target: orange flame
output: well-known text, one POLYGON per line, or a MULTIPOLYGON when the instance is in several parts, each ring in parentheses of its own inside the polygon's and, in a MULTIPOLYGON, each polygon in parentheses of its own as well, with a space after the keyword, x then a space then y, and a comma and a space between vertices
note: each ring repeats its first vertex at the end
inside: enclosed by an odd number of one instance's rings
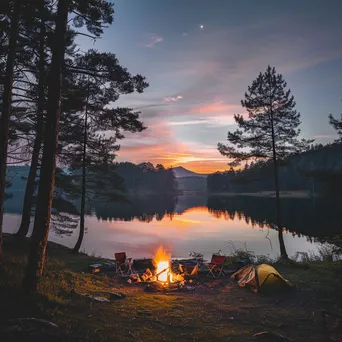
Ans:
POLYGON ((171 258, 171 254, 166 251, 163 247, 164 246, 159 246, 153 257, 153 262, 156 267, 156 273, 158 276, 158 280, 164 282, 172 282, 173 280, 171 269, 171 264, 170 262, 171 258))

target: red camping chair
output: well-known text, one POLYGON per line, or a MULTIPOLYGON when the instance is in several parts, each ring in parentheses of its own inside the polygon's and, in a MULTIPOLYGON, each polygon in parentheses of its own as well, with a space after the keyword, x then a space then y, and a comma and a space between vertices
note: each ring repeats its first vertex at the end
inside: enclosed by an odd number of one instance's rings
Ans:
POLYGON ((116 273, 119 274, 123 275, 126 265, 126 253, 124 252, 119 252, 121 253, 116 253, 114 254, 115 258, 116 269, 116 273))
POLYGON ((225 260, 225 256, 217 255, 213 254, 212 257, 211 262, 206 264, 204 265, 206 265, 208 269, 208 273, 207 276, 214 276, 212 277, 217 278, 221 275, 223 275, 223 269, 225 260))

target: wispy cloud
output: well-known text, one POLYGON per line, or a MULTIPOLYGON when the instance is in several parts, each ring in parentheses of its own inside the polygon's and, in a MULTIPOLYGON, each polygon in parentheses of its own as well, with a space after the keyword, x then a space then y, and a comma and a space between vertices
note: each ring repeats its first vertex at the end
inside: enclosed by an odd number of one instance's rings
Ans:
POLYGON ((206 124, 210 122, 207 120, 190 120, 188 121, 170 121, 166 123, 169 126, 180 126, 191 125, 206 124))
POLYGON ((166 97, 165 96, 164 101, 169 102, 176 102, 184 98, 182 97, 184 96, 179 95, 175 97, 166 97))
POLYGON ((322 134, 320 135, 315 135, 314 134, 313 139, 336 139, 337 137, 337 135, 336 134, 332 134, 324 135, 326 134, 322 134))
POLYGON ((157 107, 167 106, 167 104, 163 103, 161 104, 154 104, 146 105, 134 108, 136 110, 140 110, 148 108, 157 107))
POLYGON ((139 44, 140 45, 149 48, 151 48, 165 40, 164 39, 162 36, 155 34, 145 34, 144 37, 144 41, 139 44))

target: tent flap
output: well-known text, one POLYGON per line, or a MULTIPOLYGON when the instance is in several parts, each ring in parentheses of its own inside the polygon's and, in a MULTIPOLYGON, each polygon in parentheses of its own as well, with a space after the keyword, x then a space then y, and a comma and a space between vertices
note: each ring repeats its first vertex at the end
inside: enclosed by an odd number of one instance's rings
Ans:
POLYGON ((231 276, 233 278, 232 279, 236 280, 239 286, 244 287, 250 287, 252 290, 257 291, 258 287, 258 281, 256 276, 255 267, 252 265, 246 265, 239 270, 231 276))
POLYGON ((236 280, 239 286, 244 287, 249 287, 255 292, 262 290, 278 290, 286 288, 292 285, 288 281, 283 278, 279 272, 273 267, 266 264, 262 264, 258 266, 252 265, 247 265, 242 268, 232 275, 232 279, 236 280))

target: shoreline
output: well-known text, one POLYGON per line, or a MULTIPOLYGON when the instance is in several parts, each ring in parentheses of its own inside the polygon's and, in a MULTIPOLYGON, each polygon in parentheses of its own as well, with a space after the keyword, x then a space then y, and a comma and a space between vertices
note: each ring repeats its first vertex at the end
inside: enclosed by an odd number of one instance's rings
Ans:
MULTIPOLYGON (((275 191, 270 191, 248 192, 240 192, 242 193, 234 192, 203 192, 189 191, 185 191, 179 196, 190 196, 194 195, 198 196, 200 195, 208 197, 218 196, 227 197, 235 197, 239 196, 248 197, 258 197, 271 198, 275 198, 275 191)), ((288 190, 290 191, 280 191, 280 198, 286 198, 305 199, 309 199, 321 197, 315 193, 314 197, 309 190, 292 190, 294 191, 288 190)))

